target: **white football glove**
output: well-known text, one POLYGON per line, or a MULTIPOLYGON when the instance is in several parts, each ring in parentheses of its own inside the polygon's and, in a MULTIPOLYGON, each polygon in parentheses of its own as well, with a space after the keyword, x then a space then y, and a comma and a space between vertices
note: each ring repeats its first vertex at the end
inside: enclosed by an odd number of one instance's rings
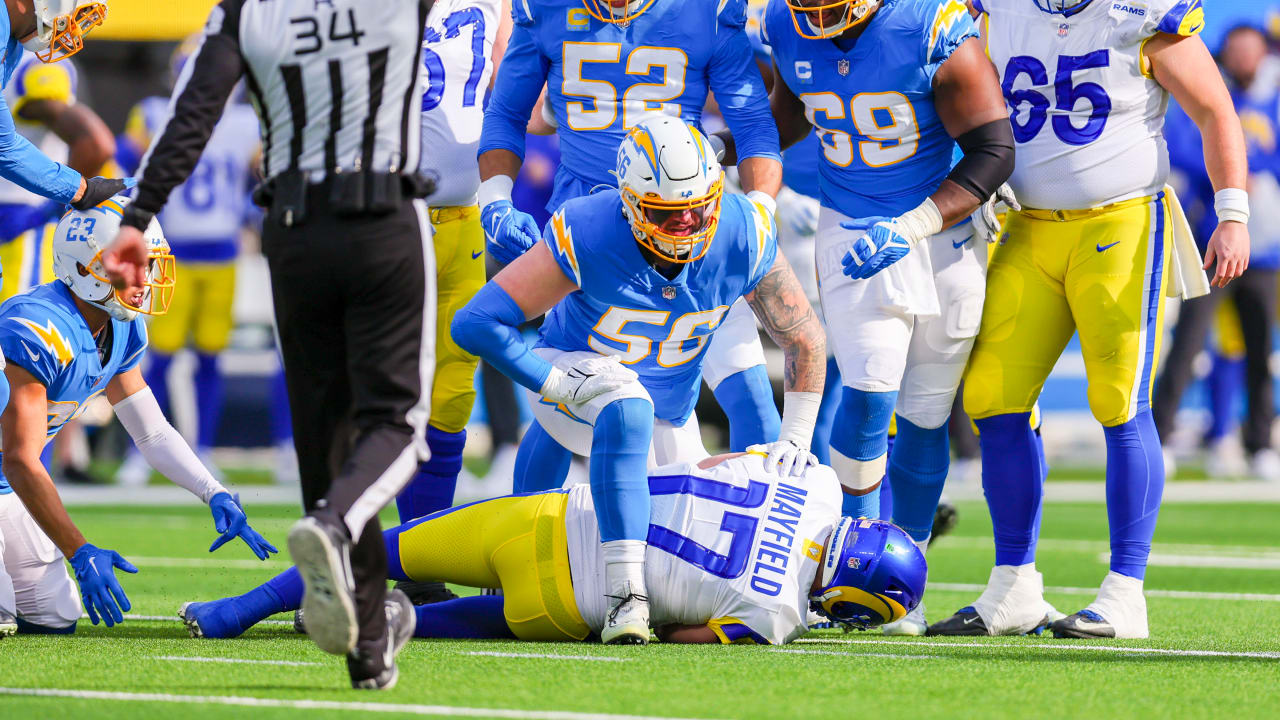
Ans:
POLYGON ((1002 229, 998 215, 1008 210, 1021 211, 1022 207, 1016 198, 1010 186, 1005 182, 992 197, 982 204, 971 216, 973 222, 975 234, 978 238, 989 243, 997 242, 1000 238, 1002 229))
POLYGON ((802 447, 792 440, 779 440, 771 443, 754 445, 747 447, 748 452, 761 453, 765 454, 764 465, 767 472, 776 472, 780 477, 801 476, 810 468, 819 464, 818 458, 806 448, 802 447))
POLYGON ((596 356, 583 358, 575 362, 565 371, 554 367, 544 382, 539 393, 549 400, 559 403, 582 403, 603 394, 617 390, 639 379, 635 372, 621 364, 619 356, 596 356))

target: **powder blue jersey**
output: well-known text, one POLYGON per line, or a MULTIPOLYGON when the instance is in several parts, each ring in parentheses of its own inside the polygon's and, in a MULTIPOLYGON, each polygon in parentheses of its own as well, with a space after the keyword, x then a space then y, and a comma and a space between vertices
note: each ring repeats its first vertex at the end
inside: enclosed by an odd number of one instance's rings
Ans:
POLYGON ((934 192, 951 169, 954 144, 935 109, 932 81, 938 69, 966 39, 979 36, 963 0, 885 0, 848 53, 830 40, 807 40, 796 33, 786 0, 772 0, 765 11, 764 36, 785 84, 804 102, 807 118, 815 126, 822 145, 821 204, 851 217, 896 216, 912 209, 934 192))
POLYGON ((558 127, 562 157, 549 210, 600 185, 617 186, 611 173, 618 146, 629 129, 648 113, 664 112, 700 127, 701 113, 710 89, 738 142, 739 158, 764 157, 778 159, 778 137, 762 79, 752 60, 752 49, 744 29, 746 14, 744 0, 656 0, 625 28, 598 20, 589 14, 580 0, 517 0, 512 4, 515 24, 485 117, 479 152, 503 148, 523 156, 526 123, 544 84, 558 127))
MULTIPOLYGON (((91 399, 102 393, 112 378, 137 366, 144 355, 147 344, 146 324, 140 320, 129 322, 110 319, 111 345, 106 362, 100 361, 96 342, 84 317, 76 306, 69 288, 60 281, 53 281, 12 297, 0 306, 0 347, 7 363, 22 368, 46 387, 48 406, 47 438, 51 438, 69 421, 83 411, 91 399)), ((8 482, 0 472, 0 495, 11 492, 8 482)))
POLYGON ((617 192, 602 192, 569 201, 552 216, 543 238, 565 274, 581 288, 557 304, 545 318, 538 346, 571 351, 591 351, 617 356, 636 372, 654 402, 655 416, 683 426, 698 399, 702 361, 710 336, 734 302, 751 291, 773 265, 776 254, 776 229, 771 214, 742 195, 723 195, 719 224, 703 258, 682 266, 680 274, 669 280, 651 267, 635 241, 617 192))
MULTIPOLYGON (((821 144, 816 133, 810 132, 805 138, 782 152, 783 174, 783 183, 796 192, 817 199, 820 193, 820 167, 822 160, 821 144)), ((748 17, 746 27, 756 60, 767 67, 772 65, 772 54, 769 45, 765 43, 762 34, 764 12, 767 5, 767 0, 748 0, 748 17)))

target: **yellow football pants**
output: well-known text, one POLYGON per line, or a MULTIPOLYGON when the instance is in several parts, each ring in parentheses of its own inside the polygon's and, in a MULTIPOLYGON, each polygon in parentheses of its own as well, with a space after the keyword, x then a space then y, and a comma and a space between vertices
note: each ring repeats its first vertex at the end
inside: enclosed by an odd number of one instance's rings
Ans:
POLYGON ((478 359, 460 348, 451 340, 450 327, 453 317, 480 289, 486 282, 484 259, 484 233, 478 208, 473 206, 431 208, 430 216, 433 227, 437 272, 436 366, 432 394, 430 426, 453 434, 464 429, 470 417, 475 397, 475 376, 478 359))
POLYGON ((179 284, 175 292, 168 313, 152 318, 148 328, 151 348, 160 353, 173 355, 190 343, 199 353, 216 354, 227 348, 233 324, 233 306, 236 282, 236 267, 234 261, 213 263, 197 263, 178 261, 176 271, 179 284))
POLYGON ((1011 213, 1006 227, 1007 241, 990 263, 982 324, 965 377, 964 407, 973 419, 1031 411, 1050 372, 1073 333, 1078 331, 1088 380, 1088 399, 1093 416, 1106 427, 1121 425, 1148 408, 1163 329, 1166 263, 1172 243, 1171 212, 1163 193, 1086 211, 1027 210, 1011 213))
POLYGON ((570 573, 565 522, 568 494, 559 490, 520 496, 507 496, 466 505, 425 518, 400 533, 398 542, 401 565, 407 576, 416 581, 441 581, 476 587, 502 587, 505 620, 518 639, 538 641, 583 640, 591 631, 577 610, 570 573))
POLYGON ((0 245, 0 266, 3 270, 3 279, 0 285, 0 301, 6 300, 33 287, 54 280, 52 265, 52 242, 53 234, 57 227, 56 223, 50 223, 25 232, 12 240, 0 245))

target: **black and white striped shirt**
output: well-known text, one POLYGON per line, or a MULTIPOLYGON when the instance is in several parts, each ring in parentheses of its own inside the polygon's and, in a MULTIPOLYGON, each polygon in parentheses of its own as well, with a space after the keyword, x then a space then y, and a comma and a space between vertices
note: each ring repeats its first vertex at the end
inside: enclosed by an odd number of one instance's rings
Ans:
POLYGON ((419 166, 419 121, 422 99, 420 52, 426 17, 434 0, 222 0, 211 12, 200 48, 185 65, 171 101, 170 118, 142 160, 137 200, 132 205, 128 224, 142 223, 163 207, 168 194, 191 173, 235 85, 243 77, 260 118, 264 177, 269 179, 288 170, 306 171, 314 181, 336 171, 412 172, 419 166))

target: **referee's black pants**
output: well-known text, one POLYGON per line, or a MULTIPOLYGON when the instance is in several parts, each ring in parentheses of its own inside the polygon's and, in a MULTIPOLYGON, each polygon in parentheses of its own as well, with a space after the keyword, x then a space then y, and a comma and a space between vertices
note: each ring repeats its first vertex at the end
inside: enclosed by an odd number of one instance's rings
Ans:
POLYGON ((427 455, 425 436, 434 363, 435 273, 431 231, 424 202, 406 200, 395 213, 379 216, 335 217, 327 208, 327 186, 319 185, 308 192, 309 215, 304 225, 287 228, 267 220, 261 241, 270 269, 276 321, 288 390, 305 512, 344 522, 354 541, 351 553, 360 646, 375 645, 385 636, 386 557, 377 513, 397 495, 427 455))
POLYGON ((1175 428, 1176 414, 1185 391, 1193 379, 1193 365, 1195 358, 1204 347, 1219 302, 1228 295, 1234 300, 1239 317, 1245 346, 1246 387, 1248 411, 1242 429, 1242 444, 1249 455, 1271 447, 1271 429, 1275 414, 1272 390, 1272 378, 1269 363, 1277 297, 1277 272, 1271 269, 1249 268, 1225 289, 1213 289, 1210 294, 1183 303, 1170 348, 1155 387, 1153 414, 1161 441, 1168 443, 1175 428))

